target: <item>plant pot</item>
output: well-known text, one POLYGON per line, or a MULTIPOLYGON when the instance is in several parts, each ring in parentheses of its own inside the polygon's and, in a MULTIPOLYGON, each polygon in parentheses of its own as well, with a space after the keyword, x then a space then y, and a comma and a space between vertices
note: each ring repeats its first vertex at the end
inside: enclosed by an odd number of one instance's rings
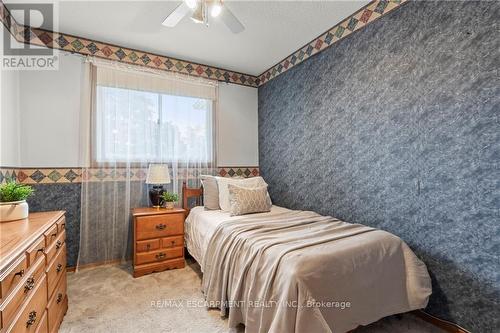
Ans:
POLYGON ((175 202, 166 202, 165 205, 166 209, 174 209, 175 202))
POLYGON ((29 214, 29 207, 25 199, 21 201, 11 202, 0 202, 0 222, 5 222, 23 219, 27 218, 29 214))

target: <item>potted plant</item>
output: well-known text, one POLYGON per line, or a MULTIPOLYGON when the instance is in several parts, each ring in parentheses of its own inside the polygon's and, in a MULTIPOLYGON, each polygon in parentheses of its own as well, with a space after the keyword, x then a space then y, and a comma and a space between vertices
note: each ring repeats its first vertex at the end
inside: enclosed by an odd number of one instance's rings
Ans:
POLYGON ((6 183, 0 184, 0 222, 4 222, 28 218, 29 208, 26 199, 33 194, 34 190, 31 186, 17 183, 13 180, 8 180, 6 183))
POLYGON ((163 200, 166 204, 166 208, 168 209, 172 209, 174 208, 174 204, 178 201, 178 195, 174 193, 165 192, 162 194, 162 198, 163 200))

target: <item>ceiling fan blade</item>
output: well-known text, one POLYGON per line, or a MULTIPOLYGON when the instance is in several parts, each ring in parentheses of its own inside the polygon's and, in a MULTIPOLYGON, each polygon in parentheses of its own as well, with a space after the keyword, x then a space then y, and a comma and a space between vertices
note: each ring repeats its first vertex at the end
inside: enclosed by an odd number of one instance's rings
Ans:
POLYGON ((192 8, 191 10, 187 5, 185 1, 183 1, 173 12, 168 15, 162 23, 162 25, 169 27, 173 27, 177 25, 185 16, 192 12, 192 8))
POLYGON ((224 23, 232 32, 236 34, 241 32, 245 30, 245 28, 243 25, 229 9, 226 4, 224 5, 220 14, 220 18, 224 23))

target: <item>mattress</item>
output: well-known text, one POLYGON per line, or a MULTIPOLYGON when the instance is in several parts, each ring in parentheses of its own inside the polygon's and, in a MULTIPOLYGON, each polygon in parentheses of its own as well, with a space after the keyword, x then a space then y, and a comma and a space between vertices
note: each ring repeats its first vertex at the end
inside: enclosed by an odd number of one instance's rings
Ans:
POLYGON ((250 216, 255 217, 262 216, 262 217, 275 215, 283 212, 290 211, 289 209, 273 205, 270 212, 239 216, 230 216, 229 212, 227 212, 220 210, 207 210, 203 207, 199 206, 192 208, 185 222, 185 238, 186 246, 189 252, 200 265, 202 272, 204 268, 203 265, 204 256, 208 247, 209 242, 213 234, 219 225, 227 221, 243 219, 250 216))

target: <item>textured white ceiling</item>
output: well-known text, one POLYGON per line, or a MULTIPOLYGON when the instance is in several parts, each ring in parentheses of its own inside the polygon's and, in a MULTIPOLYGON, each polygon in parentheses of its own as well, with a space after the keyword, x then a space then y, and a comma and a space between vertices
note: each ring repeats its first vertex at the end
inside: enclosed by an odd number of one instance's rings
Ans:
POLYGON ((181 1, 58 1, 58 30, 65 33, 159 54, 209 65, 253 75, 260 74, 368 3, 370 1, 225 1, 225 3, 247 28, 240 34, 232 34, 223 24, 214 19, 209 27, 193 23, 190 19, 185 18, 174 28, 163 27, 161 22, 181 1))

